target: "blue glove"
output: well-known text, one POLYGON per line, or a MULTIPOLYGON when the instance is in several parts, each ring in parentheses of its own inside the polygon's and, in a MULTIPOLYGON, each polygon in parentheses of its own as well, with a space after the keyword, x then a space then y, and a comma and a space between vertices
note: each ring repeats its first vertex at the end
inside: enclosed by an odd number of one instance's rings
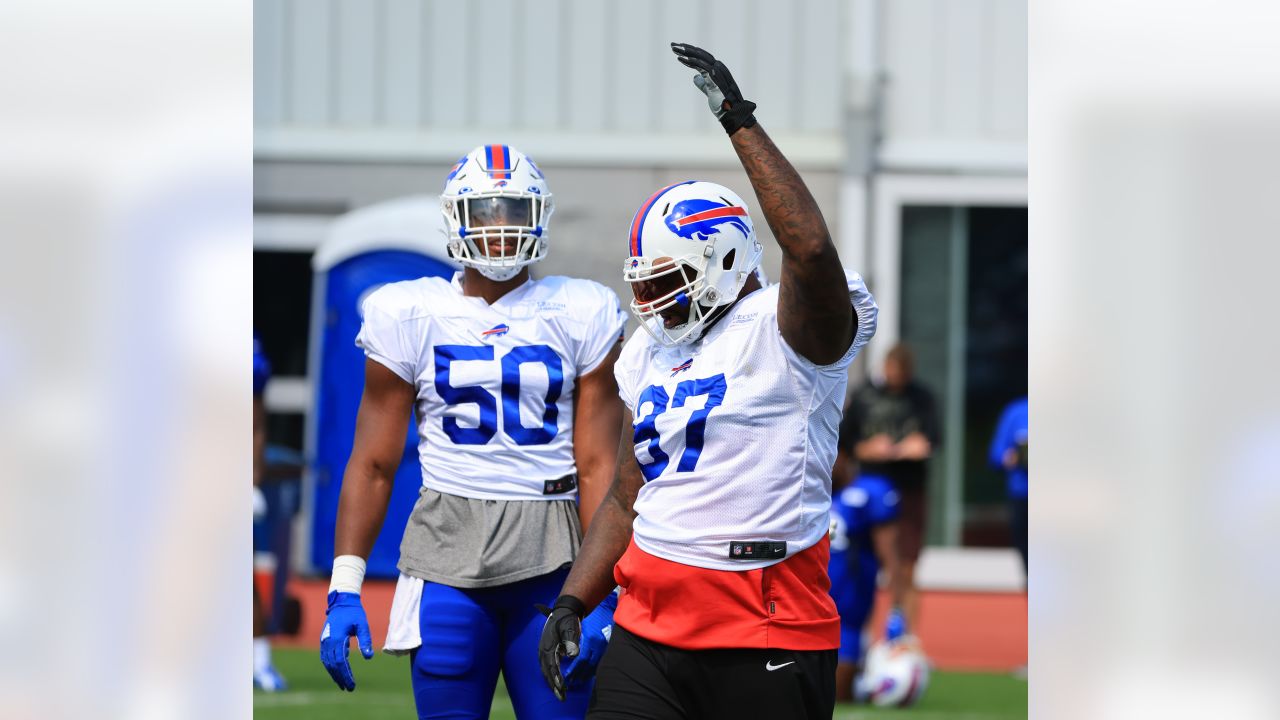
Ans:
POLYGON ((607 648, 612 629, 613 617, 618 601, 616 592, 606 597, 581 623, 581 631, 580 652, 568 665, 564 672, 569 688, 583 685, 593 677, 597 667, 607 648))
POLYGON ((369 625, 358 594, 334 591, 328 594, 328 619, 320 637, 320 652, 322 663, 337 685, 343 690, 354 691, 355 681, 348 661, 350 636, 355 635, 362 655, 367 659, 371 659, 374 653, 369 625))
POLYGON ((890 612, 887 619, 885 629, 885 636, 887 641, 893 642, 906 633, 906 622, 905 617, 900 609, 895 607, 890 612))

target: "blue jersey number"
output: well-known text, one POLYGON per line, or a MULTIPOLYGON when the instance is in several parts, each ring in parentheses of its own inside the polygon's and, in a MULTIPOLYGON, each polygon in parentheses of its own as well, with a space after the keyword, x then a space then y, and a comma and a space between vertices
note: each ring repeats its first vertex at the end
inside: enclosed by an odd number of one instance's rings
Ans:
POLYGON ((725 375, 719 374, 708 378, 683 381, 676 386, 674 397, 669 402, 667 392, 662 386, 652 385, 641 392, 637 403, 637 407, 647 402, 652 404, 652 411, 634 426, 634 444, 646 442, 650 462, 638 462, 647 483, 657 477, 669 466, 669 456, 660 448, 660 435, 656 427, 657 417, 670 408, 682 408, 691 397, 706 396, 706 401, 702 408, 691 413, 685 428, 685 448, 677 465, 676 472, 689 472, 695 469, 705 442, 705 430, 707 419, 712 410, 722 404, 727 387, 725 375))
MULTIPOLYGON (((544 345, 516 346, 501 358, 503 430, 517 445, 549 444, 558 432, 558 400, 563 388, 563 370, 561 358, 548 346, 544 345), (531 363, 542 364, 548 373, 548 386, 544 401, 543 423, 539 428, 525 428, 520 421, 520 367, 531 363)), ((446 416, 443 420, 443 431, 456 445, 482 445, 488 443, 497 432, 497 400, 491 392, 478 385, 456 386, 450 384, 449 375, 452 361, 493 361, 495 348, 488 346, 436 345, 435 350, 435 387, 442 400, 450 405, 473 403, 479 408, 479 422, 476 428, 459 427, 456 417, 446 416)))

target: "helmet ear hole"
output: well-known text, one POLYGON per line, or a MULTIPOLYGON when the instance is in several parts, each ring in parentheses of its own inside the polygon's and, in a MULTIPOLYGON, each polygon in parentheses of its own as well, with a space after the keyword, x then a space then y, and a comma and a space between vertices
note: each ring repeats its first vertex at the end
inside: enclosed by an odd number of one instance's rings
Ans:
POLYGON ((732 248, 725 256, 722 262, 722 267, 726 272, 732 268, 736 254, 736 248, 732 248))

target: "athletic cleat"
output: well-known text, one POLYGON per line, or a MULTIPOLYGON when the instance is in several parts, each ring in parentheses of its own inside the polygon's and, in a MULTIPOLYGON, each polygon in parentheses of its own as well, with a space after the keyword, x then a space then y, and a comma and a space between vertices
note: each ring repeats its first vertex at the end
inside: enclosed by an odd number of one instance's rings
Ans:
POLYGON ((287 690, 288 686, 283 677, 277 672, 273 666, 268 666, 262 670, 254 672, 254 687, 265 692, 279 692, 287 690))

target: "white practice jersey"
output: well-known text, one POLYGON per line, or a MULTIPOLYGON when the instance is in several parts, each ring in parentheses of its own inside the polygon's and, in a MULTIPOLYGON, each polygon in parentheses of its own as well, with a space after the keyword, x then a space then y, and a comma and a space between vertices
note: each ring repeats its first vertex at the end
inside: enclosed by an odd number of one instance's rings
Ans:
POLYGON ((700 341, 684 346, 663 349, 644 332, 633 333, 615 367, 620 393, 633 414, 635 454, 646 479, 635 504, 634 540, 643 551, 672 561, 710 569, 743 570, 769 566, 815 544, 829 532, 830 485, 849 364, 875 333, 877 308, 860 276, 851 273, 847 284, 859 319, 856 336, 844 357, 829 366, 816 366, 792 350, 781 336, 777 319, 779 286, 762 289, 740 300, 700 341), (785 541, 786 556, 734 560, 730 544, 740 541, 785 541))
POLYGON ((370 357, 416 387, 420 466, 424 485, 438 492, 476 499, 511 500, 538 499, 560 500, 574 497, 577 491, 546 494, 546 483, 576 472, 573 451, 573 399, 577 378, 596 369, 620 339, 626 319, 614 291, 592 281, 553 276, 527 282, 490 305, 480 298, 463 295, 458 273, 452 282, 436 277, 387 284, 369 295, 362 305, 363 325, 355 343, 370 357))

